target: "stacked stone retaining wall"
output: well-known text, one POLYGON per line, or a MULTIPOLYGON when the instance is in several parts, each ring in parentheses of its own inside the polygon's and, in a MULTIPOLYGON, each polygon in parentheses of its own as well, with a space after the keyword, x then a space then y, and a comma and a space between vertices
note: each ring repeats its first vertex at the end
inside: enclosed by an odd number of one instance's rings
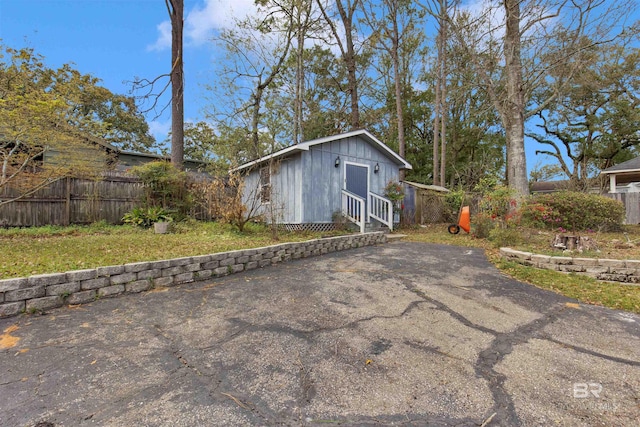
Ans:
POLYGON ((570 272, 582 274, 592 277, 599 280, 638 284, 640 281, 640 260, 623 260, 558 256, 543 255, 514 250, 510 248, 501 248, 500 253, 502 257, 519 263, 524 265, 564 272, 570 272))
POLYGON ((0 317, 9 317, 24 312, 30 313, 49 309, 68 304, 82 304, 91 302, 98 298, 115 296, 127 293, 139 293, 153 288, 170 286, 218 277, 288 261, 354 248, 384 243, 388 240, 384 232, 371 233, 316 239, 304 242, 288 243, 265 247, 174 259, 146 262, 141 262, 60 273, 36 275, 28 277, 0 280, 0 317))

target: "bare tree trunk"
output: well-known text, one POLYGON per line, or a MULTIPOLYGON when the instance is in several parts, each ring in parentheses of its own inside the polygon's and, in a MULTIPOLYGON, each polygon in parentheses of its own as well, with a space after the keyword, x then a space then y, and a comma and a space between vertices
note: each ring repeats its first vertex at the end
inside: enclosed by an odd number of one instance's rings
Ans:
POLYGON ((303 120, 302 116, 303 108, 304 82, 304 63, 303 59, 304 45, 304 34, 300 25, 300 10, 298 16, 297 52, 296 65, 296 76, 295 99, 293 142, 295 144, 302 142, 303 136, 303 120))
POLYGON ((304 53, 305 49, 304 45, 308 32, 313 24, 312 17, 312 12, 313 0, 295 0, 296 18, 296 38, 297 42, 296 51, 296 73, 294 125, 293 140, 294 144, 298 144, 304 140, 304 106, 305 84, 305 72, 304 53))
POLYGON ((440 31, 441 35, 439 47, 439 60, 441 69, 439 82, 441 86, 440 93, 441 145, 440 153, 441 157, 440 164, 440 185, 445 185, 446 181, 446 127, 448 111, 447 94, 447 43, 447 0, 441 0, 440 21, 440 31))
POLYGON ((353 8, 346 11, 340 1, 336 2, 345 30, 346 54, 344 58, 346 64, 347 70, 348 91, 350 96, 351 106, 351 125, 352 129, 360 129, 360 118, 358 100, 358 90, 356 68, 356 58, 353 40, 353 14, 355 7, 359 1, 357 0, 354 3, 353 8))
POLYGON ((435 105, 433 128, 433 173, 432 171, 433 179, 433 185, 440 185, 439 174, 439 148, 440 140, 439 142, 440 122, 440 86, 439 67, 437 67, 437 72, 435 88, 435 100, 434 107, 435 105))
POLYGON ((523 89, 521 49, 520 14, 520 0, 503 0, 506 16, 506 29, 504 45, 505 54, 507 97, 506 111, 503 116, 507 145, 507 176, 509 187, 514 189, 520 200, 529 194, 529 187, 527 178, 526 159, 524 143, 524 117, 525 107, 523 89))
POLYGON ((334 0, 339 13, 344 29, 345 42, 343 44, 339 32, 336 27, 334 21, 327 12, 321 0, 316 1, 337 43, 347 70, 347 92, 349 93, 351 106, 350 122, 352 129, 357 129, 361 128, 358 100, 357 68, 355 51, 353 41, 353 23, 355 11, 361 0, 353 0, 353 4, 350 0, 346 0, 346 10, 342 0, 334 0))
MULTIPOLYGON (((406 146, 404 128, 402 93, 401 87, 402 77, 400 70, 399 57, 399 47, 400 37, 398 25, 398 6, 397 2, 389 2, 390 8, 393 8, 394 14, 392 34, 392 47, 391 51, 393 64, 395 87, 396 108, 398 133, 398 154, 404 159, 406 155, 406 146)), ((402 181, 405 179, 406 171, 402 168, 399 172, 399 180, 402 181)))
POLYGON ((171 137, 171 162, 173 166, 179 169, 183 169, 184 155, 184 86, 183 63, 183 14, 184 9, 183 0, 165 0, 169 12, 172 28, 172 66, 170 75, 172 90, 172 116, 171 120, 172 124, 171 137))

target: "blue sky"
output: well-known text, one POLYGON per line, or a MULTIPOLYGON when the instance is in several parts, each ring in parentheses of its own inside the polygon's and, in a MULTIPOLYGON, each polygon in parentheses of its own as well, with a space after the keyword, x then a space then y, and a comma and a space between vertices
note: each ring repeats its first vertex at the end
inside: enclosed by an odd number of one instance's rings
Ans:
MULTIPOLYGON (((170 70, 170 29, 167 11, 163 0, 0 0, 0 38, 4 44, 16 48, 27 46, 44 55, 46 64, 51 67, 57 67, 65 63, 73 63, 78 70, 101 79, 103 85, 115 93, 129 94, 134 77, 153 78, 170 70)), ((213 76, 209 73, 216 58, 211 40, 215 30, 231 24, 231 16, 242 16, 252 9, 253 0, 185 0, 185 15, 187 23, 185 27, 185 120, 192 121, 203 117, 200 111, 206 102, 202 85, 212 81, 213 76)), ((170 127, 170 119, 168 110, 162 117, 150 123, 152 131, 158 141, 164 140, 170 127)))
MULTIPOLYGON (((79 72, 91 74, 102 80, 103 85, 115 93, 127 94, 135 77, 153 78, 170 70, 170 27, 164 0, 0 0, 0 38, 4 44, 16 48, 28 46, 45 56, 46 65, 55 68, 65 63, 74 63, 79 72)), ((203 119, 202 109, 209 102, 203 85, 216 81, 213 71, 216 61, 220 60, 211 39, 217 30, 231 26, 233 17, 242 17, 254 10, 253 0, 185 0, 185 120, 192 121, 203 119)), ((169 111, 156 120, 149 116, 151 131, 159 142, 165 141, 170 125, 169 111)), ((527 141, 527 161, 529 171, 540 161, 534 155, 536 147, 533 141, 527 141)))

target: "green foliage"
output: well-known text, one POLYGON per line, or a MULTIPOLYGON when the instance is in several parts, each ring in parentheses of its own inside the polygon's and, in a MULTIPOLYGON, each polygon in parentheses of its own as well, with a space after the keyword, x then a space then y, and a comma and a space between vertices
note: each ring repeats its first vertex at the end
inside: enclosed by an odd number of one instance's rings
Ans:
POLYGON ((495 219, 492 219, 490 215, 480 212, 473 216, 471 222, 472 231, 472 235, 476 238, 480 239, 484 239, 488 238, 492 230, 496 227, 496 223, 495 219))
POLYGON ((519 245, 523 243, 524 239, 520 231, 515 227, 495 227, 488 232, 487 239, 491 242, 494 247, 498 248, 507 246, 511 247, 515 245, 519 245))
POLYGON ((478 187, 483 191, 482 198, 479 203, 479 212, 471 219, 474 236, 478 238, 489 238, 493 232, 497 237, 500 232, 495 230, 511 229, 517 226, 519 222, 519 215, 516 210, 516 203, 514 199, 514 191, 503 185, 499 184, 497 180, 491 177, 482 179, 478 187))
POLYGON ((147 228, 158 222, 168 222, 173 221, 173 218, 168 211, 158 206, 153 206, 145 208, 137 207, 123 216, 122 220, 125 224, 129 224, 142 227, 147 228))
POLYGON ((590 179, 597 176, 601 169, 627 160, 637 155, 638 133, 640 126, 640 110, 637 105, 640 92, 640 47, 623 39, 628 38, 638 40, 637 26, 623 34, 617 43, 595 43, 585 37, 585 49, 580 49, 571 61, 557 61, 557 57, 550 57, 551 61, 558 62, 557 68, 550 76, 549 85, 541 85, 536 94, 538 105, 543 98, 553 96, 554 102, 538 114, 541 124, 535 127, 541 131, 529 135, 544 147, 538 152, 557 160, 557 167, 551 170, 558 172, 571 181, 573 188, 589 188, 590 179), (566 70, 575 68, 570 84, 559 96, 555 96, 556 86, 553 81, 562 82, 566 77, 566 70), (575 69, 576 61, 580 61, 584 65, 575 69))
POLYGON ((594 230, 609 230, 620 229, 625 217, 625 208, 620 202, 600 195, 567 191, 536 195, 532 197, 522 206, 521 213, 523 221, 533 226, 551 228, 560 228, 573 231, 594 230))
MULTIPOLYGON (((72 176, 96 176, 107 167, 109 159, 107 153, 101 146, 105 141, 126 149, 148 149, 154 142, 144 118, 137 110, 133 99, 122 95, 116 95, 100 85, 99 79, 87 74, 83 74, 66 64, 56 69, 47 67, 43 57, 30 48, 16 49, 5 46, 0 44, 0 187, 9 186, 19 191, 21 195, 29 194, 61 178, 72 176)), ((0 204, 10 202, 4 199, 0 204)))
POLYGON ((387 183, 384 190, 384 196, 393 202, 394 204, 403 200, 405 196, 403 186, 398 182, 392 180, 387 183))
POLYGON ((465 191, 461 189, 457 189, 446 194, 444 198, 445 205, 447 209, 446 216, 451 220, 455 220, 461 208, 465 199, 466 195, 465 191))
POLYGON ((389 199, 392 203, 394 212, 396 213, 400 212, 401 208, 401 201, 405 198, 404 190, 403 186, 399 182, 391 180, 386 184, 384 191, 384 196, 389 199))
POLYGON ((159 206, 165 209, 170 209, 181 219, 187 216, 192 204, 192 198, 188 191, 188 177, 186 173, 176 168, 168 162, 164 161, 155 161, 131 168, 131 173, 141 179, 144 184, 146 195, 146 206, 159 206))
POLYGON ((484 193, 479 205, 480 211, 484 213, 494 220, 505 221, 511 218, 511 215, 515 209, 516 205, 514 197, 514 190, 502 185, 497 185, 484 193))

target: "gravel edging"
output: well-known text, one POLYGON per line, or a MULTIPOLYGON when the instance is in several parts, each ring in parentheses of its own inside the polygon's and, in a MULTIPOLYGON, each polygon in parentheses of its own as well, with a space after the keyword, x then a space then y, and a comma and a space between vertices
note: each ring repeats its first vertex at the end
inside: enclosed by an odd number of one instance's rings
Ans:
POLYGON ((142 262, 49 274, 34 275, 29 277, 0 280, 0 318, 15 316, 21 313, 32 313, 62 306, 66 304, 74 305, 88 303, 102 297, 111 297, 129 293, 138 293, 155 288, 173 286, 213 278, 264 267, 282 262, 371 245, 386 243, 387 237, 384 232, 367 233, 316 239, 302 242, 287 243, 258 248, 239 250, 213 254, 147 262, 142 262))

